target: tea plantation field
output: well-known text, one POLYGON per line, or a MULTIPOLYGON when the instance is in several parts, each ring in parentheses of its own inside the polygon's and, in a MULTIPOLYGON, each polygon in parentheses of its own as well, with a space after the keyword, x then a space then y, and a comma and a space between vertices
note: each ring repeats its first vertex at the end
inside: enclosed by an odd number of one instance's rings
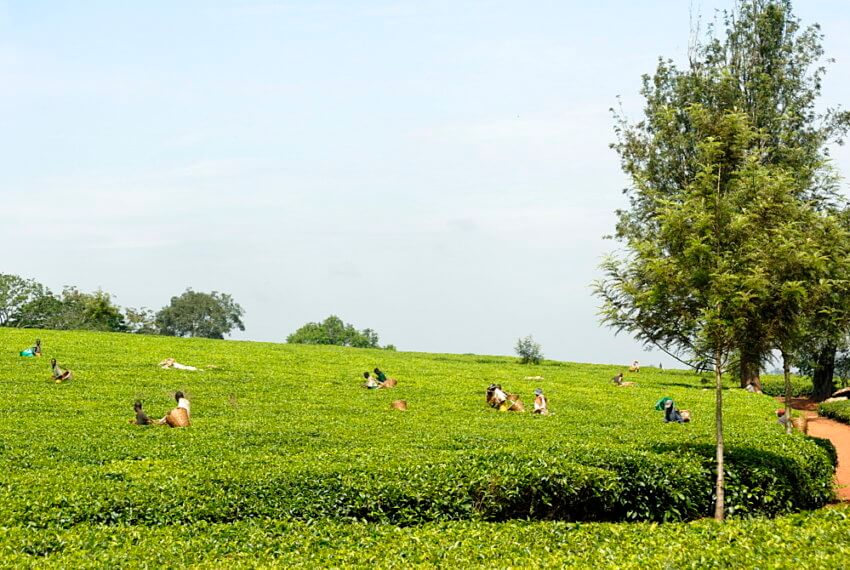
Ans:
POLYGON ((626 379, 638 382, 636 388, 615 388, 609 379, 625 367, 548 362, 536 367, 520 366, 512 358, 409 353, 96 333, 0 330, 0 564, 18 566, 51 562, 59 566, 172 565, 390 565, 451 563, 502 566, 537 564, 663 564, 676 543, 701 568, 730 559, 699 550, 699 544, 742 544, 739 556, 769 557, 784 539, 832 544, 818 560, 828 565, 850 533, 846 510, 744 521, 751 515, 778 515, 821 506, 832 497, 830 455, 815 441, 798 434, 785 436, 774 418, 775 400, 736 389, 726 390, 729 514, 739 520, 719 528, 706 521, 689 524, 590 523, 586 521, 687 521, 711 514, 714 393, 693 373, 647 369, 626 379), (553 415, 501 413, 484 406, 484 389, 493 381, 530 402, 534 387, 546 390, 553 415), (192 401, 192 428, 130 426, 133 400, 141 399, 152 418, 170 410, 177 389, 192 401), (665 395, 692 412, 692 424, 667 426, 652 405, 665 395), (362 372, 377 365, 400 382, 396 389, 368 391, 360 387, 362 372), (49 380, 49 358, 74 371, 74 380, 60 385, 49 380), (168 356, 203 371, 161 370, 156 364, 168 356), (39 359, 17 356, 39 335, 46 355, 39 359), (407 413, 389 408, 395 398, 408 401, 407 413))

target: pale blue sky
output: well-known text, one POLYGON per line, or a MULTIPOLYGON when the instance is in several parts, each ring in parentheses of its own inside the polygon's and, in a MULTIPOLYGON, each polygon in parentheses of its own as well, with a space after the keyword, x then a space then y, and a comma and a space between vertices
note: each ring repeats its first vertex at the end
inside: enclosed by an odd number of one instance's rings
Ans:
MULTIPOLYGON (((690 2, 683 0, 353 2, 223 1, 54 2, 0 0, 0 194, 3 198, 0 271, 33 277, 58 290, 66 284, 112 292, 120 305, 159 308, 187 287, 229 292, 245 307, 247 332, 234 338, 279 341, 301 324, 334 313, 362 328, 369 326, 403 350, 510 354, 517 337, 533 333, 548 357, 593 362, 660 361, 597 323, 597 303, 588 290, 602 255, 615 246, 601 237, 610 231, 625 182, 609 143, 614 138, 609 110, 619 94, 634 117, 638 117, 640 74, 652 71, 658 55, 683 60, 689 39, 690 2)), ((845 0, 798 1, 797 14, 824 27, 827 55, 836 58, 824 87, 824 101, 850 103, 850 7, 845 0)), ((840 148, 834 155, 841 172, 850 174, 850 152, 840 148)), ((732 1, 692 2, 705 16, 732 1)))

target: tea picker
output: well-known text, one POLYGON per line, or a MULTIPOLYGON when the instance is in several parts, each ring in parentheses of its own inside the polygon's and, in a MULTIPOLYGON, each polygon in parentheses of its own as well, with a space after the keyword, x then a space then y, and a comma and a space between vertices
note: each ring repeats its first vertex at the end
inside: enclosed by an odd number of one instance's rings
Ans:
POLYGON ((51 360, 52 378, 56 383, 60 383, 64 381, 68 381, 72 379, 73 375, 70 370, 66 370, 60 367, 57 362, 55 358, 51 360))
POLYGON ((22 350, 19 354, 23 357, 40 357, 42 354, 41 343, 40 339, 36 339, 35 345, 33 347, 22 350))

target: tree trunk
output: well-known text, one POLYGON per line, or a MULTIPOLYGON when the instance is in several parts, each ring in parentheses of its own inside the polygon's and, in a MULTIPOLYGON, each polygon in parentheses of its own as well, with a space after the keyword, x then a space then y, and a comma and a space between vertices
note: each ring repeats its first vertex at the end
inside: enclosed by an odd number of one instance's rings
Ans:
POLYGON ((785 416, 786 422, 785 424, 786 434, 792 434, 792 424, 791 420, 792 410, 791 404, 792 394, 792 389, 790 375, 790 364, 787 355, 785 351, 781 351, 783 365, 785 398, 785 416))
POLYGON ((716 414, 715 418, 716 428, 716 459, 717 467, 716 490, 716 501, 714 518, 719 521, 724 520, 725 516, 724 468, 723 414, 722 413, 722 383, 721 358, 720 353, 716 351, 714 359, 716 390, 716 414))
POLYGON ((834 381, 835 357, 837 349, 834 344, 829 343, 818 352, 813 375, 813 393, 812 398, 816 401, 822 401, 830 397, 835 390, 834 381))
POLYGON ((741 387, 745 388, 750 382, 761 391, 760 376, 761 360, 759 352, 746 344, 739 348, 740 356, 740 377, 741 387))

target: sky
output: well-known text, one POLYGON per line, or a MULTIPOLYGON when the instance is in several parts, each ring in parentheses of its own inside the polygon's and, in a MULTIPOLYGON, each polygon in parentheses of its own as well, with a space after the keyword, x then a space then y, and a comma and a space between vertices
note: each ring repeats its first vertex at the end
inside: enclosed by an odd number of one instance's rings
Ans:
MULTIPOLYGON (((359 328, 370 327, 401 350, 512 355, 517 338, 533 334, 547 358, 598 363, 675 363, 598 324, 598 303, 590 289, 602 257, 619 246, 609 239, 627 182, 609 145, 614 139, 610 109, 620 101, 631 118, 640 118, 640 75, 652 72, 659 56, 684 62, 695 13, 707 20, 733 0, 452 1, 226 1, 62 2, 0 1, 0 272, 31 277, 58 291, 66 285, 109 291, 121 306, 160 308, 186 289, 228 292, 244 307, 246 331, 231 338, 280 342, 302 324, 335 314, 359 328)), ((850 7, 845 0, 798 1, 795 12, 807 23, 821 23, 827 56, 835 59, 823 85, 822 107, 850 102, 850 7)), ((836 168, 850 176, 850 152, 844 147, 833 150, 836 168)))

